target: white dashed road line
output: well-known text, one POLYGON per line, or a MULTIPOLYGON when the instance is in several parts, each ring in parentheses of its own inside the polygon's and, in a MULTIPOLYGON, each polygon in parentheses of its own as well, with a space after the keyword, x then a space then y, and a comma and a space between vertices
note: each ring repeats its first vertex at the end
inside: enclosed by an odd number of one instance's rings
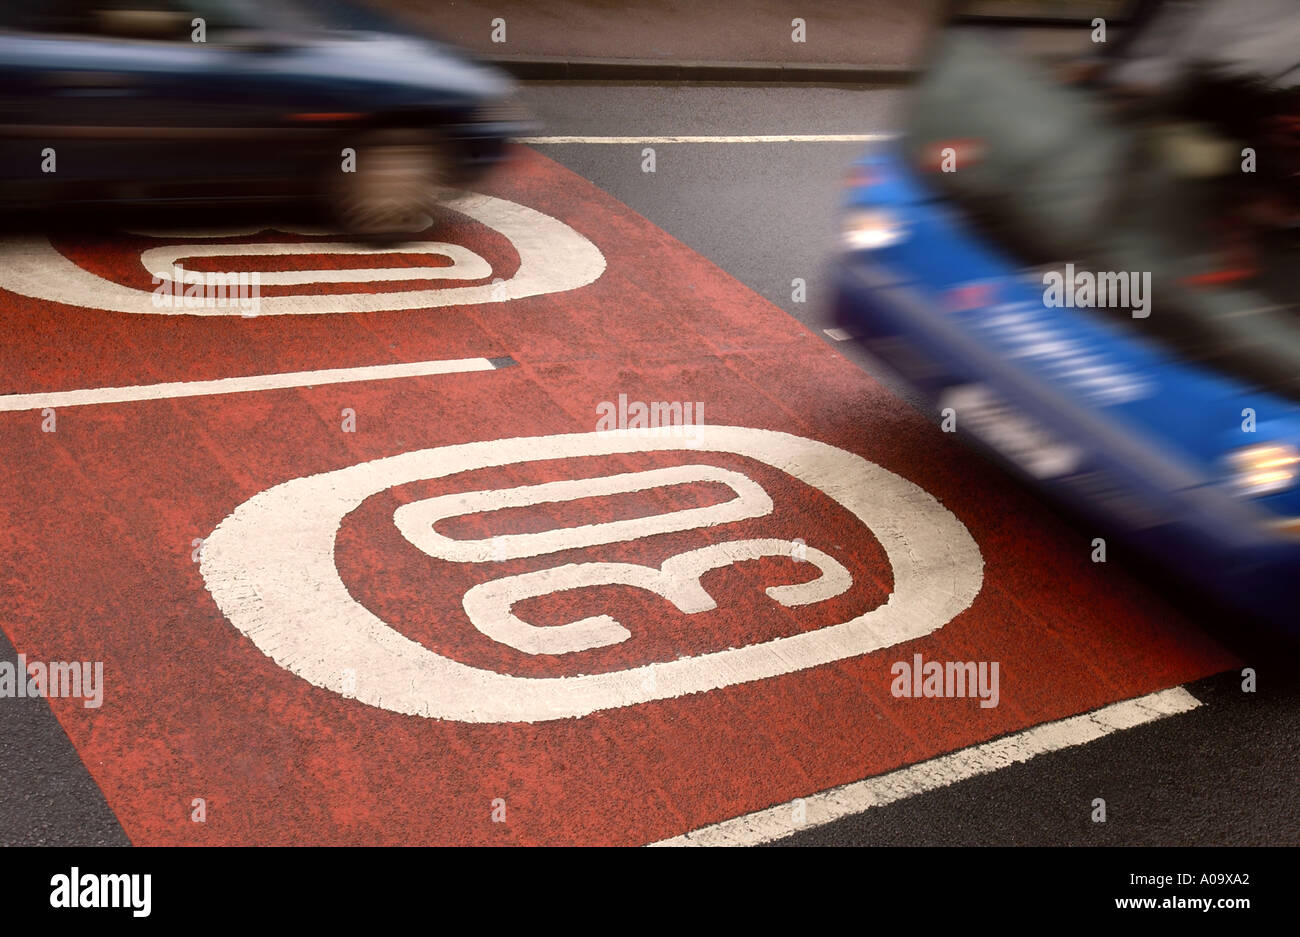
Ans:
POLYGON ((342 383, 492 370, 499 366, 492 359, 480 358, 437 360, 387 365, 329 369, 244 376, 192 382, 176 382, 0 396, 0 412, 225 394, 342 383))
POLYGON ((1176 687, 1055 722, 1048 723, 908 767, 823 792, 709 826, 651 845, 660 846, 744 846, 764 843, 933 790, 1031 759, 1039 755, 1074 747, 1122 730, 1193 710, 1202 704, 1184 688, 1176 687))

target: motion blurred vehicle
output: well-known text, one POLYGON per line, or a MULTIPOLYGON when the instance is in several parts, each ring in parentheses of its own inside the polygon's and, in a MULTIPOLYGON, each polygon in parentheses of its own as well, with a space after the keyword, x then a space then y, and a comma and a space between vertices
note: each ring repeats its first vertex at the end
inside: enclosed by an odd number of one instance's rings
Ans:
POLYGON ((861 156, 848 176, 835 269, 838 318, 895 375, 980 448, 991 452, 1042 490, 1100 522, 1098 534, 1114 532, 1242 613, 1297 629, 1300 588, 1300 149, 1300 5, 1231 0, 1225 3, 1170 4, 1177 16, 1144 16, 1143 32, 1116 61, 1101 60, 1086 82, 1064 78, 1064 70, 1014 54, 1001 32, 952 24, 938 34, 928 67, 909 98, 904 133, 861 156))
POLYGON ((435 39, 417 36, 361 7, 332 0, 174 0, 43 0, 0 8, 0 202, 10 209, 72 204, 324 199, 340 224, 357 235, 382 239, 397 236, 432 206, 443 187, 461 184, 502 159, 507 139, 528 127, 520 111, 511 103, 512 81, 435 39), (356 171, 345 171, 348 150, 356 171))

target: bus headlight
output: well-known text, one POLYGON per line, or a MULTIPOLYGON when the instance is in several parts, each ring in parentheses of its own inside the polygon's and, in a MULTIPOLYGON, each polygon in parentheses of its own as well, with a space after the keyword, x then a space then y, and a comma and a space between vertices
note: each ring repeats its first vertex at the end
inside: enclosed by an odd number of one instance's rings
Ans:
POLYGON ((1228 456, 1227 463, 1230 470, 1230 482, 1236 494, 1247 497, 1255 497, 1284 490, 1292 486, 1300 473, 1300 452, 1293 446, 1282 443, 1268 443, 1249 446, 1235 451, 1228 456))
POLYGON ((906 238, 906 232, 901 222, 892 212, 881 209, 857 209, 847 213, 843 220, 841 232, 841 244, 846 251, 854 251, 875 250, 901 242, 906 238))

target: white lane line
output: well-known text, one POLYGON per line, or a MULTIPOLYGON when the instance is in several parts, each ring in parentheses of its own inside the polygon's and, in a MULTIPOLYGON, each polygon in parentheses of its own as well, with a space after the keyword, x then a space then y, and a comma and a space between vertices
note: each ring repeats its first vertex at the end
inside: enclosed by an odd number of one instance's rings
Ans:
POLYGON ((254 375, 193 382, 177 382, 0 396, 0 412, 186 397, 227 394, 320 385, 491 370, 497 367, 490 359, 474 358, 427 361, 387 365, 254 375))
POLYGON ((809 143, 818 142, 841 143, 860 143, 875 142, 894 138, 894 134, 776 134, 772 135, 683 135, 661 136, 540 136, 516 138, 517 142, 528 144, 662 144, 685 143, 720 144, 753 143, 809 143))
POLYGON ((1185 689, 1178 686, 1052 723, 1048 723, 876 777, 818 793, 796 801, 785 803, 652 844, 656 846, 737 846, 761 844, 954 783, 1032 759, 1038 755, 1077 746, 1115 732, 1193 710, 1202 704, 1185 689))
POLYGON ((840 342, 852 339, 854 335, 846 330, 839 328, 827 328, 823 330, 825 335, 835 341, 840 342))

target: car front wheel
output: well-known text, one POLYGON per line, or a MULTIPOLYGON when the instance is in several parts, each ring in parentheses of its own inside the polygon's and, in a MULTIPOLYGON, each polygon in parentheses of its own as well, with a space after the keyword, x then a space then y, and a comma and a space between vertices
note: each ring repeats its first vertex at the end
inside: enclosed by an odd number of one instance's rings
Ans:
POLYGON ((386 243, 398 241, 428 227, 434 212, 445 195, 450 168, 444 148, 428 136, 416 132, 389 131, 366 136, 356 147, 351 168, 345 158, 332 189, 335 212, 345 231, 362 240, 386 243))

